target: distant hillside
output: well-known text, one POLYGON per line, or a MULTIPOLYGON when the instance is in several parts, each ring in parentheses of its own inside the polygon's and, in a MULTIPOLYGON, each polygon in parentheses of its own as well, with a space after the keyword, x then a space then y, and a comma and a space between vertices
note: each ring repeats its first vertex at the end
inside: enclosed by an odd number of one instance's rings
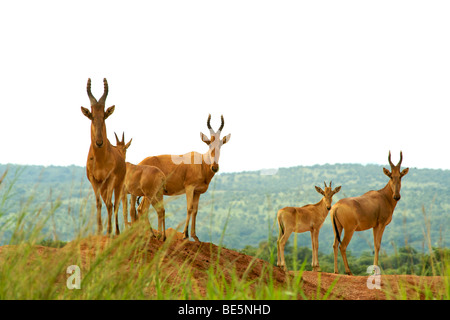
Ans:
MULTIPOLYGON (((197 234, 201 240, 219 243, 222 236, 225 247, 240 249, 247 245, 256 246, 270 237, 277 237, 278 229, 275 220, 277 210, 285 206, 301 206, 319 201, 322 197, 315 190, 314 185, 323 186, 323 181, 333 181, 333 186, 343 185, 341 191, 335 195, 333 203, 344 197, 357 196, 369 190, 379 190, 389 181, 379 165, 337 164, 333 165, 300 166, 280 169, 273 175, 262 174, 258 171, 217 174, 214 178, 207 193, 201 196, 199 213, 197 217, 197 234)), ((10 165, 8 174, 0 189, 0 235, 3 243, 8 242, 17 226, 18 217, 24 216, 23 229, 33 219, 42 219, 48 216, 42 231, 52 237, 67 241, 72 239, 81 232, 95 231, 95 203, 94 196, 83 167, 72 166, 66 167, 18 166, 10 165)), ((392 221, 384 233, 381 249, 391 253, 395 247, 410 245, 420 251, 428 251, 428 236, 432 246, 448 246, 450 239, 448 231, 450 207, 450 170, 411 169, 402 181, 401 199, 396 208, 392 221)), ((184 227, 186 216, 186 201, 184 196, 166 198, 166 227, 184 227)), ((370 231, 356 232, 348 248, 354 255, 373 248, 373 237, 370 231)), ((327 253, 332 251, 333 234, 328 217, 319 236, 319 251, 327 253)), ((310 247, 310 234, 298 235, 299 245, 310 247)), ((157 227, 156 216, 153 211, 150 215, 153 226, 157 227)), ((0 174, 6 169, 7 165, 0 165, 0 174)), ((104 207, 103 222, 107 216, 104 207)), ((122 208, 119 217, 122 224, 122 208)))

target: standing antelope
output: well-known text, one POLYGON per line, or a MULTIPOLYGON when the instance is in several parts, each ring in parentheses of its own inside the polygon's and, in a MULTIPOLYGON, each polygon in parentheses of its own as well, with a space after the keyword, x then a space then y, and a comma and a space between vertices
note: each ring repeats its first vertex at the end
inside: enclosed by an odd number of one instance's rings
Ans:
MULTIPOLYGON (((128 222, 126 208, 127 194, 132 194, 130 214, 133 223, 136 219, 135 207, 136 197, 143 196, 150 200, 158 215, 158 229, 162 236, 163 242, 166 238, 165 229, 165 211, 163 201, 163 195, 166 178, 163 172, 157 167, 146 165, 136 165, 126 162, 126 174, 123 186, 122 200, 124 212, 124 221, 126 226, 128 222)), ((126 145, 123 133, 121 142, 115 133, 117 148, 125 158, 127 148, 131 145, 132 138, 126 145)), ((152 229, 150 226, 151 233, 154 234, 152 229)))
POLYGON ((338 251, 338 241, 340 244, 339 248, 344 262, 346 274, 351 275, 346 255, 346 249, 352 237, 354 231, 361 231, 373 228, 375 254, 374 259, 374 265, 378 265, 378 256, 382 237, 385 227, 391 222, 393 213, 397 203, 400 200, 401 178, 408 173, 409 167, 400 172, 402 157, 402 152, 400 152, 400 159, 396 167, 391 161, 391 152, 389 151, 388 159, 392 172, 384 168, 383 171, 390 179, 383 189, 376 191, 370 191, 358 197, 344 198, 337 202, 332 208, 330 212, 335 238, 333 245, 334 253, 334 272, 338 273, 337 261, 338 251), (340 235, 343 228, 345 231, 344 237, 341 242, 340 235))
MULTIPOLYGON (((209 150, 204 154, 192 152, 182 155, 163 155, 147 157, 138 164, 143 165, 148 165, 155 166, 161 169, 167 178, 164 194, 169 196, 186 194, 187 204, 187 218, 183 233, 185 239, 189 238, 188 230, 191 217, 192 219, 191 237, 196 241, 200 241, 196 235, 195 226, 199 200, 201 194, 206 192, 211 181, 215 174, 219 169, 219 159, 221 146, 230 140, 231 133, 221 139, 219 138, 224 125, 224 119, 221 115, 221 125, 216 133, 210 126, 211 115, 209 115, 207 121, 207 126, 210 132, 210 138, 200 132, 201 139, 209 146, 209 150)), ((148 200, 145 197, 141 204, 142 212, 146 212, 149 206, 148 200)))
POLYGON ((331 207, 333 195, 339 192, 341 188, 341 185, 333 190, 331 189, 331 180, 329 186, 327 187, 324 181, 325 190, 323 190, 319 187, 315 186, 316 191, 324 196, 322 198, 318 203, 306 205, 302 207, 286 207, 279 210, 277 214, 277 218, 279 226, 279 234, 277 242, 277 266, 281 267, 285 270, 287 270, 284 254, 285 246, 292 232, 301 233, 310 231, 312 246, 312 263, 313 271, 319 271, 318 250, 319 245, 318 240, 319 232, 326 218, 331 207))
POLYGON ((112 232, 111 222, 113 206, 112 203, 112 196, 114 191, 114 210, 116 226, 116 234, 120 234, 118 223, 118 211, 126 168, 124 158, 118 150, 112 146, 107 138, 105 120, 114 112, 115 106, 111 106, 105 111, 105 102, 108 92, 108 84, 106 79, 104 79, 104 92, 101 98, 97 101, 91 92, 91 79, 89 78, 87 84, 87 93, 90 100, 91 111, 81 106, 82 113, 91 121, 91 142, 87 160, 86 170, 88 178, 93 188, 96 197, 97 219, 97 226, 98 234, 102 234, 101 210, 102 204, 100 196, 105 203, 108 214, 107 232, 108 236, 112 232))

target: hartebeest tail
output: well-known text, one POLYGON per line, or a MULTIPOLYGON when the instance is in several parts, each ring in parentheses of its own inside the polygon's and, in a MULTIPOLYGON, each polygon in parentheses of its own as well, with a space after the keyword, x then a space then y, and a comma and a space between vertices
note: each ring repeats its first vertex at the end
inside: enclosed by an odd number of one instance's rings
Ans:
POLYGON ((338 208, 334 209, 333 206, 331 210, 334 210, 334 214, 330 215, 332 216, 332 222, 335 233, 335 237, 338 241, 340 244, 341 242, 339 231, 336 225, 337 215, 337 209, 338 208))

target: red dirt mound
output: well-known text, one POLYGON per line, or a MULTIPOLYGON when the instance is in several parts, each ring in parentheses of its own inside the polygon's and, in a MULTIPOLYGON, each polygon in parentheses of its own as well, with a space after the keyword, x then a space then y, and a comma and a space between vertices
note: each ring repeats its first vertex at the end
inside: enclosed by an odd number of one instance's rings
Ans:
MULTIPOLYGON (((204 295, 206 291, 208 278, 208 270, 213 266, 220 268, 226 280, 231 282, 232 277, 244 278, 254 282, 267 281, 268 270, 272 271, 272 281, 275 287, 282 289, 286 284, 288 278, 294 276, 292 272, 285 272, 279 268, 271 265, 265 261, 228 249, 219 247, 212 243, 183 240, 183 235, 169 228, 166 232, 168 239, 164 242, 153 238, 145 243, 145 247, 139 250, 146 250, 148 256, 153 258, 164 245, 166 252, 162 260, 169 261, 173 268, 173 275, 177 274, 177 268, 188 261, 192 274, 192 283, 195 283, 200 294, 204 295)), ((327 299, 352 300, 378 300, 403 298, 410 299, 422 299, 427 298, 427 293, 432 293, 434 297, 440 297, 444 295, 445 289, 444 277, 425 277, 406 275, 381 275, 380 281, 381 289, 368 289, 368 276, 350 276, 304 271, 302 277, 301 285, 305 296, 309 298, 321 298, 328 292, 330 287, 335 283, 327 299)), ((88 268, 96 255, 105 250, 116 240, 106 236, 92 236, 87 238, 71 242, 64 247, 59 249, 36 246, 36 254, 45 257, 57 254, 61 250, 72 250, 76 248, 81 258, 82 268, 88 268)), ((14 250, 14 246, 0 247, 0 253, 10 250, 14 250)), ((176 276, 170 281, 177 281, 176 276)))

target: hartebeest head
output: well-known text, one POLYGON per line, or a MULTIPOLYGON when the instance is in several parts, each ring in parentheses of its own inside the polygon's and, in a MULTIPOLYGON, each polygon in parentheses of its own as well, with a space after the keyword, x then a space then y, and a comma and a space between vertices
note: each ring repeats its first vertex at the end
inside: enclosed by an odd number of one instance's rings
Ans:
POLYGON ((122 141, 119 140, 119 138, 117 138, 117 135, 114 131, 114 135, 116 136, 116 147, 120 152, 123 155, 124 159, 127 154, 127 150, 130 146, 131 145, 131 141, 133 141, 133 138, 130 139, 126 145, 125 142, 125 132, 122 132, 122 141))
POLYGON ((219 163, 218 165, 220 154, 220 149, 223 144, 227 143, 230 139, 231 134, 229 134, 221 139, 220 140, 220 135, 222 130, 224 126, 224 119, 222 114, 221 117, 221 125, 215 133, 210 124, 211 114, 209 114, 207 121, 207 126, 210 132, 210 139, 204 134, 200 132, 202 141, 206 143, 209 147, 208 156, 209 154, 209 159, 204 159, 207 163, 211 165, 210 168, 214 173, 218 172, 219 168, 219 163))
POLYGON ((115 132, 114 133, 116 140, 116 146, 119 151, 120 151, 124 158, 126 158, 126 152, 130 145, 132 141, 132 139, 127 143, 125 144, 124 132, 122 136, 122 141, 119 140, 115 132))
POLYGON ((326 186, 325 180, 324 183, 325 188, 323 191, 320 187, 316 186, 315 187, 316 191, 324 196, 324 200, 326 205, 327 210, 329 210, 331 209, 332 199, 333 195, 339 192, 341 188, 341 186, 336 187, 333 191, 331 187, 332 183, 331 180, 329 186, 326 186))
POLYGON ((400 172, 400 168, 402 160, 402 153, 400 150, 400 159, 397 165, 394 165, 391 160, 391 153, 389 150, 389 154, 388 159, 391 169, 391 173, 388 169, 384 168, 383 169, 384 174, 388 176, 390 179, 389 184, 393 192, 393 197, 396 201, 400 200, 401 178, 407 174, 409 170, 409 168, 407 168, 400 172))
POLYGON ((93 140, 95 136, 95 146, 99 148, 103 147, 104 143, 103 138, 103 131, 105 127, 105 121, 114 111, 115 107, 114 105, 110 107, 105 111, 105 102, 108 92, 108 84, 106 78, 103 79, 104 85, 104 92, 101 98, 97 101, 95 97, 91 94, 91 80, 89 77, 87 84, 87 93, 90 100, 91 108, 91 112, 87 108, 81 107, 81 109, 83 114, 92 121, 91 127, 93 140))

